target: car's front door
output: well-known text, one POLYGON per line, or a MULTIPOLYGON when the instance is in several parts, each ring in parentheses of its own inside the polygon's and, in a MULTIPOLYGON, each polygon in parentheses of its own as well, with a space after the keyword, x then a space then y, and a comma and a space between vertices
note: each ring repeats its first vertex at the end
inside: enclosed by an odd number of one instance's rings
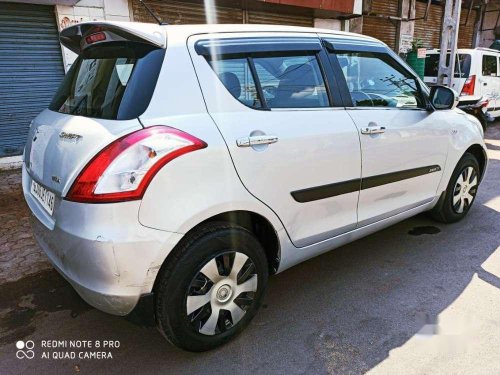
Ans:
POLYGON ((358 208, 358 226, 364 226, 431 201, 435 198, 447 155, 448 141, 452 131, 452 127, 443 111, 429 112, 426 108, 425 97, 416 79, 387 48, 381 45, 367 46, 339 44, 333 40, 329 42, 331 61, 344 79, 346 96, 352 101, 347 111, 358 127, 362 152, 362 176, 360 196, 358 208))
POLYGON ((316 34, 274 33, 271 38, 261 34, 242 33, 225 35, 191 37, 188 43, 208 109, 226 142, 238 174, 247 190, 277 213, 294 244, 300 248, 354 229, 357 222, 357 208, 361 170, 361 159, 358 133, 353 121, 343 108, 332 76, 328 74, 329 61, 316 34), (330 96, 327 86, 333 90, 330 96))

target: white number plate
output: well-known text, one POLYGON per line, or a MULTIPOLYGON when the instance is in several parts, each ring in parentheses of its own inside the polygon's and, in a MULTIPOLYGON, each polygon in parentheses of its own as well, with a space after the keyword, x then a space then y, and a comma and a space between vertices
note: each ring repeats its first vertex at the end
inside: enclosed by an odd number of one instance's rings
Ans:
POLYGON ((31 188, 31 193, 50 215, 52 215, 54 209, 55 195, 53 192, 51 192, 33 180, 32 179, 31 188))

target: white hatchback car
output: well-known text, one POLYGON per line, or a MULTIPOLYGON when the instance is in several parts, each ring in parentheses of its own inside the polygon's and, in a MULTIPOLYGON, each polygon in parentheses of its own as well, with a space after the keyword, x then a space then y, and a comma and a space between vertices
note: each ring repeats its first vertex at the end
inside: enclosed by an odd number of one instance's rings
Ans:
POLYGON ((207 350, 228 341, 250 323, 260 304, 270 275, 419 213, 430 210, 442 222, 460 221, 469 211, 486 168, 487 157, 478 120, 454 108, 457 96, 449 88, 435 87, 430 91, 383 42, 360 35, 297 27, 237 25, 162 26, 136 23, 94 22, 72 26, 61 32, 61 42, 79 55, 49 107, 33 120, 24 156, 23 185, 25 198, 32 212, 35 237, 54 265, 88 303, 111 314, 126 315, 150 309, 161 332, 175 345, 193 351, 207 350))

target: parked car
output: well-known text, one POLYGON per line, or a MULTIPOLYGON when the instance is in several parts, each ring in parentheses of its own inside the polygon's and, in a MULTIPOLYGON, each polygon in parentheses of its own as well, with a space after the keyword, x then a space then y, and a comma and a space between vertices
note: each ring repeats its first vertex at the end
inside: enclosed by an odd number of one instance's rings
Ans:
POLYGON ((49 106, 33 120, 24 154, 23 193, 32 212, 34 236, 53 264, 88 303, 105 312, 122 316, 150 309, 161 332, 173 344, 191 351, 214 349, 242 331, 256 314, 270 275, 427 210, 445 224, 461 220, 470 210, 488 162, 479 122, 456 108, 457 99, 452 90, 438 86, 429 89, 398 56, 379 40, 361 35, 300 27, 238 25, 163 26, 137 23, 93 22, 73 26, 61 31, 61 43, 79 55, 49 106))
MULTIPOLYGON (((460 105, 473 105, 483 100, 487 101, 487 107, 488 114, 492 117, 500 117, 500 78, 499 61, 500 51, 486 48, 477 48, 473 49, 458 49, 455 59, 455 73, 450 87, 460 93, 460 105)), ((437 83, 440 49, 427 50, 427 55, 425 65, 425 74, 424 81, 431 86, 437 83)))

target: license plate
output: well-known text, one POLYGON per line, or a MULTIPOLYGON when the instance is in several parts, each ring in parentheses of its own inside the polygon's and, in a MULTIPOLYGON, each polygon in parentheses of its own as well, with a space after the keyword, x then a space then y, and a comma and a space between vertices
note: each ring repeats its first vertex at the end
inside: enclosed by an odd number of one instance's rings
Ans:
POLYGON ((33 180, 32 179, 31 188, 31 193, 35 198, 50 215, 52 215, 54 209, 55 195, 54 193, 48 190, 33 180))

